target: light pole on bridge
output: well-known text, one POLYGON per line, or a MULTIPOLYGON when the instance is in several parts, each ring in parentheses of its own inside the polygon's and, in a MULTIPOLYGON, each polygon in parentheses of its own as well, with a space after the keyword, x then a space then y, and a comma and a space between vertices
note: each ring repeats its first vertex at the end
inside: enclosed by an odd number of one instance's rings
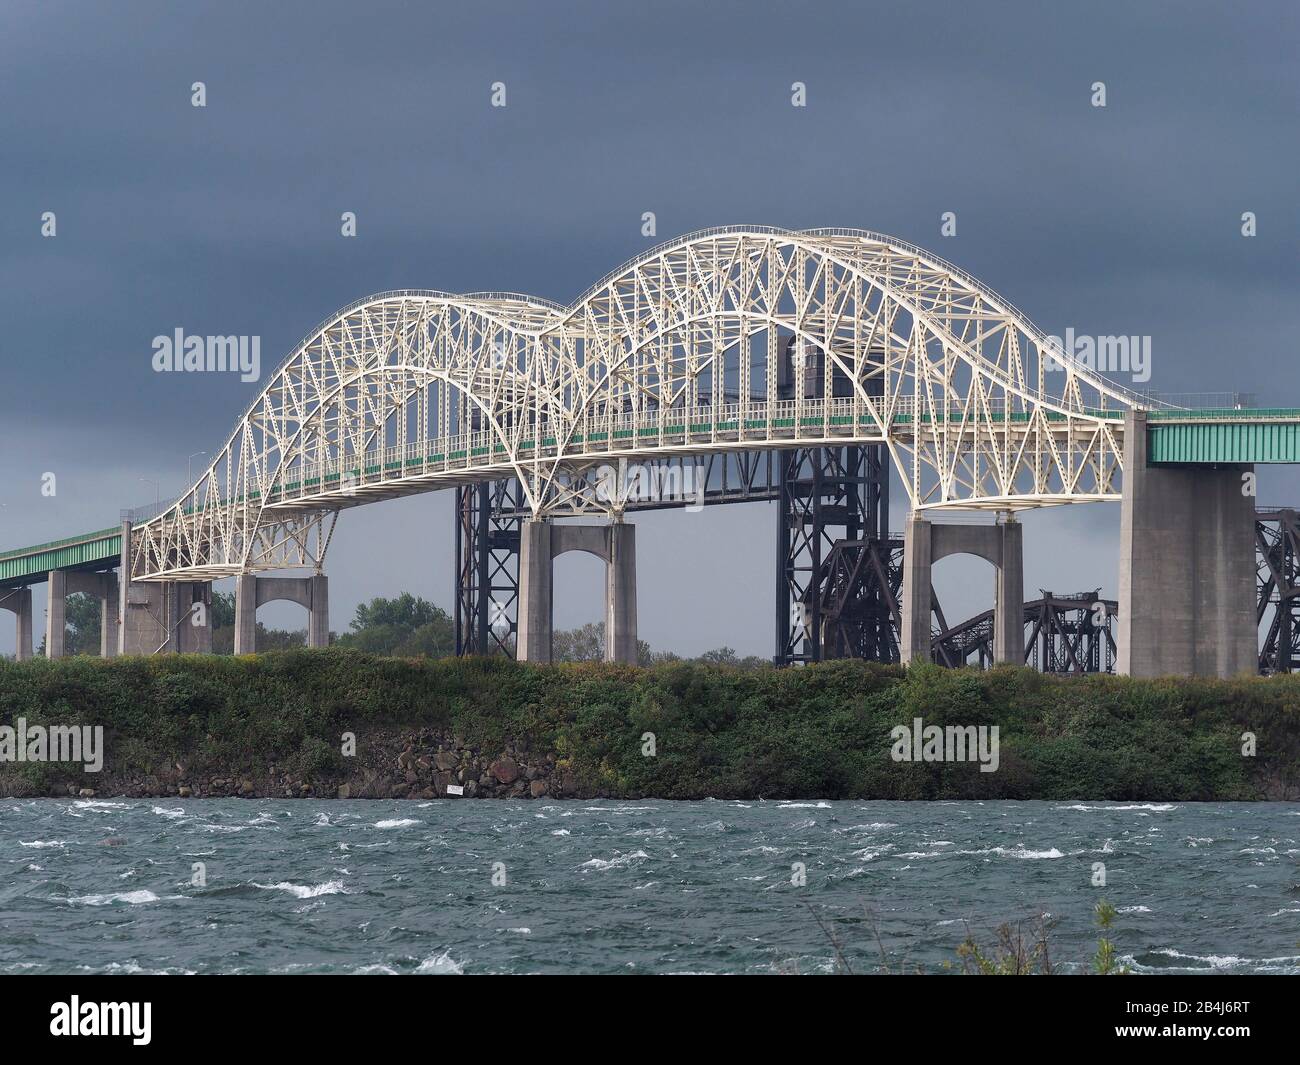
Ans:
POLYGON ((194 457, 205 456, 208 454, 205 450, 191 454, 187 459, 187 466, 186 485, 187 489, 192 484, 191 469, 191 462, 194 457))

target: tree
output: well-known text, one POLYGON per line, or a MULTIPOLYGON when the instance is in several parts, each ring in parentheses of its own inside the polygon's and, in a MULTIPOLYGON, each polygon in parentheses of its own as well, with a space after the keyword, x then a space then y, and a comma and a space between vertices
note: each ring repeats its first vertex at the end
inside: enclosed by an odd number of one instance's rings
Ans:
POLYGON ((452 619, 447 612, 424 598, 403 593, 393 599, 378 597, 357 606, 351 626, 351 631, 339 637, 337 644, 377 654, 405 657, 444 657, 454 653, 454 631, 452 619))
MULTIPOLYGON (((552 661, 571 662, 603 661, 605 654, 605 628, 603 620, 586 624, 576 629, 554 631, 552 637, 552 661)), ((649 665, 658 658, 645 641, 638 640, 638 665, 649 665)))
POLYGON ((223 593, 214 591, 212 596, 211 613, 211 622, 214 630, 225 628, 233 628, 235 621, 235 593, 223 593))
MULTIPOLYGON (((65 630, 64 653, 68 655, 99 655, 101 651, 101 602, 97 598, 81 593, 73 593, 65 598, 65 630)), ((43 657, 46 653, 46 639, 43 634, 35 654, 43 657)))
MULTIPOLYGON (((211 614, 213 652, 219 654, 233 654, 235 626, 235 597, 233 593, 213 592, 211 614)), ((256 622, 256 645, 257 651, 283 650, 306 646, 306 629, 293 631, 266 628, 262 622, 256 622)))
POLYGON ((600 661, 604 656, 604 626, 602 621, 586 624, 575 629, 554 631, 552 637, 552 657, 554 661, 573 662, 600 661))
POLYGON ((67 631, 65 639, 65 650, 68 655, 99 655, 101 651, 101 636, 102 604, 98 598, 81 593, 75 593, 67 597, 65 611, 67 631))

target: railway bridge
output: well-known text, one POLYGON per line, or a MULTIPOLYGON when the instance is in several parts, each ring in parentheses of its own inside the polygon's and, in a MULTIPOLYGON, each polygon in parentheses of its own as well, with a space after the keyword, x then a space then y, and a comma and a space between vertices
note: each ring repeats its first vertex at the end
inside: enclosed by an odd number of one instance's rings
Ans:
MULTIPOLYGON (((625 661, 636 653, 635 511, 687 502, 643 490, 647 481, 695 485, 700 501, 778 500, 777 660, 802 661, 836 653, 835 626, 854 616, 854 647, 908 661, 936 654, 932 563, 950 553, 978 553, 998 570, 990 652, 1000 662, 1026 657, 1021 510, 1106 501, 1122 503, 1116 668, 1123 673, 1230 675, 1259 668, 1258 522, 1252 482, 1255 463, 1300 461, 1300 409, 1185 408, 1125 389, 1060 349, 1009 302, 937 255, 882 234, 844 229, 793 231, 747 225, 698 232, 649 250, 606 276, 567 306, 515 293, 384 292, 349 305, 310 331, 266 382, 206 469, 174 501, 125 514, 116 528, 0 554, 0 604, 17 614, 20 656, 31 652, 31 584, 49 581, 46 653, 62 653, 64 596, 78 590, 102 599, 106 654, 210 650, 211 581, 236 578, 236 652, 253 651, 256 607, 277 597, 308 609, 310 644, 328 642, 326 555, 337 518, 352 507, 441 488, 457 492, 458 645, 463 652, 510 646, 521 659, 550 659, 552 558, 566 550, 592 551, 606 562, 606 656, 625 661), (849 555, 887 557, 890 471, 901 481, 909 511, 892 579, 887 569, 854 588, 835 584, 849 555), (950 527, 942 519, 948 511, 985 512, 992 524, 950 527)), ((1268 594, 1290 612, 1290 584, 1276 574, 1268 594)), ((1273 642, 1292 639, 1289 619, 1273 642)))

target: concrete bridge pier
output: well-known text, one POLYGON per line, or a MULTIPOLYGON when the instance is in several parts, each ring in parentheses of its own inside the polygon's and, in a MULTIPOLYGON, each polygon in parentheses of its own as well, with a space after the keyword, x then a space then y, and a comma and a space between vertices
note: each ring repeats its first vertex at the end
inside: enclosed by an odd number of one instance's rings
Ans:
POLYGON ((1131 412, 1126 416, 1124 478, 1122 499, 1117 673, 1143 677, 1168 675, 1229 677, 1258 671, 1258 635, 1256 607, 1255 496, 1246 494, 1251 465, 1148 466, 1148 442, 1145 412, 1131 412))
POLYGON ((546 520, 527 520, 522 523, 519 580, 519 616, 516 654, 519 661, 550 663, 552 659, 553 613, 553 561, 558 555, 573 550, 592 553, 606 562, 606 585, 604 611, 605 661, 636 663, 638 659, 635 542, 635 526, 618 521, 605 525, 558 525, 546 520))
POLYGON ((212 649, 211 581, 137 582, 127 584, 123 598, 126 613, 119 628, 121 636, 121 654, 150 655, 160 653, 210 653, 212 649))
POLYGON ((100 600, 101 614, 100 654, 104 657, 117 656, 119 642, 118 629, 119 595, 117 577, 111 573, 102 573, 55 570, 48 573, 48 598, 46 620, 46 657, 51 658, 63 657, 66 653, 66 596, 74 594, 84 594, 100 600))
MULTIPOLYGON (((132 522, 123 520, 121 528, 121 550, 117 579, 110 574, 98 575, 113 583, 101 585, 104 602, 102 624, 104 655, 110 654, 108 648, 115 642, 118 655, 147 655, 167 652, 210 653, 212 648, 212 587, 210 581, 144 582, 131 580, 132 522)), ((64 591, 83 590, 65 584, 64 591)), ((54 597, 54 585, 51 581, 51 601, 54 597)))
POLYGON ((33 657, 33 632, 32 591, 29 587, 0 590, 0 609, 12 611, 17 617, 16 661, 24 661, 33 657))
POLYGON ((1008 514, 995 525, 935 525, 914 511, 909 517, 905 530, 903 566, 900 652, 901 662, 931 661, 932 565, 951 554, 975 554, 991 562, 996 570, 994 620, 994 656, 997 663, 1024 664, 1023 573, 1023 527, 1008 514))
POLYGON ((277 577, 262 577, 249 573, 236 577, 235 604, 236 608, 234 654, 254 653, 256 649, 256 611, 262 604, 278 600, 292 601, 306 608, 309 612, 307 646, 315 648, 329 646, 328 589, 328 578, 321 574, 303 578, 277 577))

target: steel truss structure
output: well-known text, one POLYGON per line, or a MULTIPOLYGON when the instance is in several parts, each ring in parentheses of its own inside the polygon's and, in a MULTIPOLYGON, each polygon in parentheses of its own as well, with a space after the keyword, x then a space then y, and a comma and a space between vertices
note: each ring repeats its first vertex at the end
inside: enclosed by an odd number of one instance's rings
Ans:
POLYGON ((1151 405, 1062 353, 1016 309, 961 270, 916 247, 879 234, 838 228, 797 232, 763 227, 736 227, 699 232, 651 249, 608 275, 569 306, 509 293, 450 294, 407 289, 353 303, 312 331, 270 378, 206 470, 182 496, 133 529, 130 551, 132 580, 211 579, 265 569, 321 566, 336 512, 378 499, 513 477, 532 518, 572 508, 572 479, 601 464, 723 452, 879 444, 897 467, 913 508, 972 507, 1000 510, 1119 498, 1123 412, 1151 405), (784 349, 794 362, 790 394, 782 396, 777 375, 784 349))
POLYGON ((1295 672, 1300 666, 1300 515, 1292 508, 1259 508, 1256 513, 1257 583, 1257 618, 1263 633, 1259 662, 1260 673, 1266 674, 1295 672))
MULTIPOLYGON (((457 585, 455 623, 457 654, 513 654, 518 622, 518 583, 520 523, 532 515, 517 481, 505 480, 486 485, 457 488, 456 557, 457 585)), ((551 516, 574 517, 603 514, 611 500, 617 500, 624 513, 774 500, 778 498, 779 452, 757 451, 695 456, 665 456, 630 465, 625 462, 566 479, 567 506, 551 516)))
MULTIPOLYGON (((898 636, 901 624, 900 592, 902 579, 903 538, 886 534, 865 540, 836 542, 824 563, 820 582, 821 634, 820 652, 824 658, 856 658, 885 663, 897 663, 900 659, 898 636)), ((933 608, 942 616, 936 597, 933 608)))
POLYGON ((518 574, 520 543, 518 483, 512 480, 501 481, 457 488, 455 522, 456 590, 454 613, 455 650, 457 655, 502 653, 514 657, 517 626, 519 591, 518 574))
POLYGON ((823 564, 839 541, 876 537, 882 525, 887 527, 888 472, 882 481, 877 448, 851 447, 798 449, 781 453, 775 612, 775 663, 781 665, 822 660, 824 626, 823 564))
MULTIPOLYGON (((1026 632, 1025 663, 1045 673, 1084 673, 1113 672, 1116 658, 1115 630, 1119 607, 1116 601, 1101 599, 1099 590, 1087 593, 1060 595, 1044 591, 1041 598, 1024 603, 1026 632)), ((932 643, 933 660, 950 668, 975 663, 981 668, 989 668, 993 662, 993 610, 988 610, 955 626, 947 627, 936 605, 937 617, 932 643)))

